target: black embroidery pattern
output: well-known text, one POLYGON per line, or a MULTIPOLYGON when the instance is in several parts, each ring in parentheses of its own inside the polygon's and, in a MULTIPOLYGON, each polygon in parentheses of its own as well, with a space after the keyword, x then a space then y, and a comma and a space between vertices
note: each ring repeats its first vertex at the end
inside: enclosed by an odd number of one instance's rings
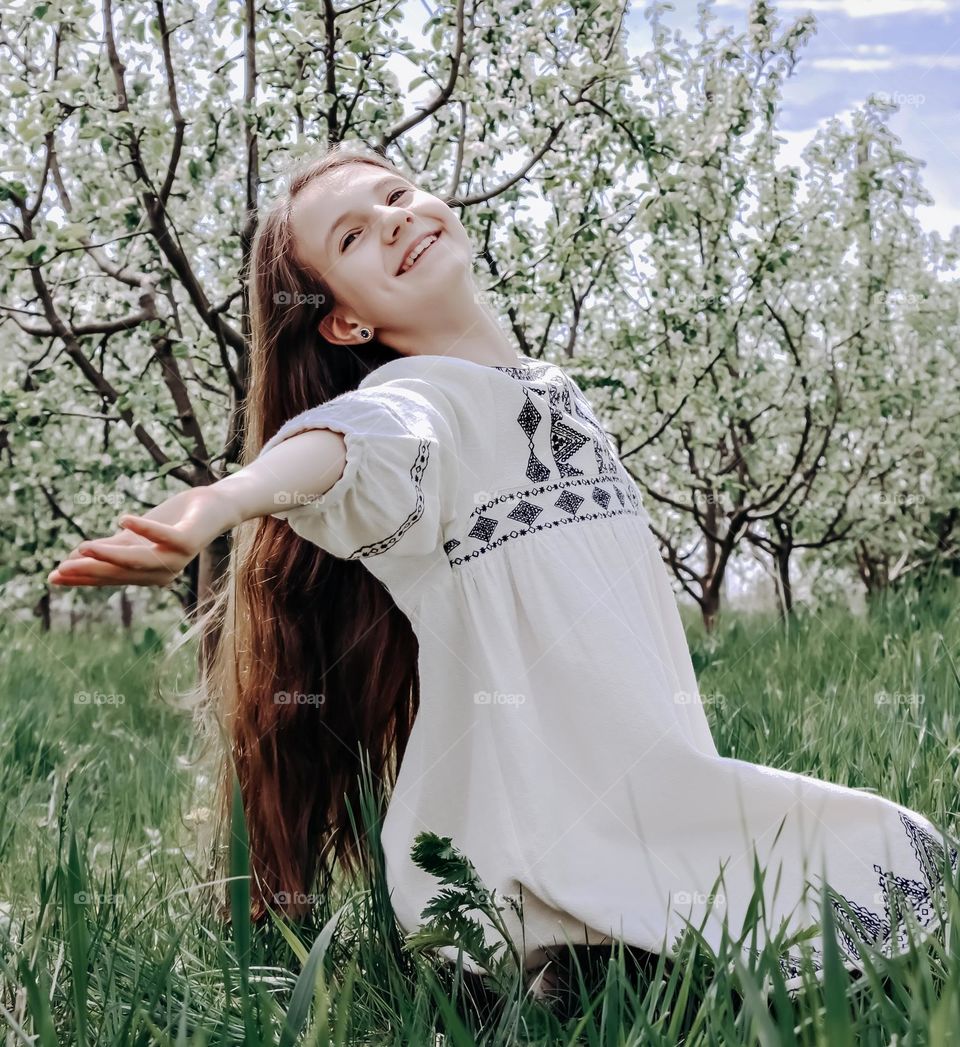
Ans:
POLYGON ((605 474, 600 476, 543 484, 532 488, 500 495, 477 507, 471 514, 466 533, 462 539, 452 538, 443 544, 449 563, 455 567, 474 559, 510 540, 550 528, 583 521, 632 514, 647 517, 635 490, 623 483, 618 474, 605 474), (459 549, 460 555, 451 555, 459 549))
POLYGON ((416 494, 415 506, 411 512, 392 534, 376 542, 362 546, 352 552, 345 558, 350 560, 382 554, 398 542, 403 536, 423 515, 425 500, 422 484, 423 475, 428 467, 430 448, 428 439, 420 439, 418 448, 418 452, 410 470, 410 475, 416 494))
MULTIPOLYGON (((938 917, 933 895, 937 893, 942 907, 946 904, 943 895, 944 848, 935 836, 903 812, 897 812, 916 857, 922 880, 912 879, 883 870, 877 863, 873 865, 883 902, 883 913, 878 913, 867 907, 854 902, 828 886, 827 893, 835 918, 838 944, 853 964, 859 963, 858 943, 868 945, 888 958, 908 950, 911 942, 903 918, 908 908, 921 928, 928 930, 938 917), (852 920, 842 901, 856 917, 852 920)), ((779 967, 786 980, 797 978, 803 970, 799 955, 788 952, 777 959, 779 967)), ((807 945, 812 971, 819 972, 823 967, 822 951, 807 945)), ((950 875, 955 876, 960 855, 960 850, 950 845, 950 875)))
POLYGON ((473 509, 459 537, 448 538, 443 547, 452 568, 477 558, 508 541, 565 524, 630 514, 649 518, 633 480, 617 456, 583 392, 560 368, 540 364, 529 367, 503 367, 497 368, 521 380, 524 402, 515 419, 529 447, 525 476, 532 486, 503 492, 473 509), (535 392, 548 411, 550 463, 543 462, 536 454, 535 436, 545 417, 542 408, 530 395, 535 392), (589 476, 570 460, 589 442, 593 450, 597 473, 589 476), (568 424, 564 417, 578 419, 592 432, 588 435, 568 424))

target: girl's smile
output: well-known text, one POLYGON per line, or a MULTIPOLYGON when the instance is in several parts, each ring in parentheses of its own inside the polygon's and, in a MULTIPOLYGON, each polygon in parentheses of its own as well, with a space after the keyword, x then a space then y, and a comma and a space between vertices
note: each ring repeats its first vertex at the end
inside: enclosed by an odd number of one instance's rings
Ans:
POLYGON ((423 256, 429 252, 430 248, 440 237, 440 230, 418 238, 416 242, 405 255, 399 271, 397 275, 403 275, 416 265, 423 256), (412 257, 413 261, 409 261, 412 257))

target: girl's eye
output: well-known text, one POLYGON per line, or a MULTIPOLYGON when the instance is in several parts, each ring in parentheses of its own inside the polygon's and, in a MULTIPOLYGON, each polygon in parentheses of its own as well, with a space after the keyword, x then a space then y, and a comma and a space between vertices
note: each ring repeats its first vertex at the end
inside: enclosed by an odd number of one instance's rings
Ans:
MULTIPOLYGON (((402 187, 391 191, 388 195, 388 202, 392 200, 394 195, 398 193, 401 194, 411 191, 409 187, 402 187)), ((349 245, 350 241, 349 237, 356 235, 352 232, 345 235, 341 248, 341 254, 349 245)))

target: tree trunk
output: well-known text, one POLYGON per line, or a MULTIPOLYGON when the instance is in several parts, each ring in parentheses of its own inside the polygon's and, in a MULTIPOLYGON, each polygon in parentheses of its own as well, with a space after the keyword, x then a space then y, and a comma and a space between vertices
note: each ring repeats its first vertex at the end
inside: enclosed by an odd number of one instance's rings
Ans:
POLYGON ((49 632, 51 628, 51 619, 50 596, 49 589, 45 589, 43 594, 37 602, 33 609, 33 615, 40 619, 42 628, 44 632, 49 632))
POLYGON ((706 631, 712 634, 718 622, 721 602, 719 591, 715 587, 711 586, 705 590, 700 602, 702 618, 706 631))
POLYGON ((778 546, 775 556, 776 561, 778 585, 777 590, 781 618, 786 618, 792 613, 793 603, 792 584, 790 574, 790 560, 792 549, 788 546, 778 546))
POLYGON ((861 541, 856 550, 856 561, 859 575, 864 585, 868 598, 874 595, 887 587, 889 581, 888 574, 888 565, 883 559, 872 555, 865 541, 861 541))
POLYGON ((220 582, 228 567, 231 544, 231 535, 225 534, 216 539, 186 566, 183 573, 187 581, 186 591, 180 590, 180 600, 187 618, 192 619, 202 612, 207 603, 219 590, 220 582))
MULTIPOLYGON (((232 534, 226 534, 219 537, 200 554, 201 568, 199 574, 198 597, 194 614, 202 614, 216 597, 224 582, 229 562, 230 549, 232 545, 232 534)), ((216 622, 212 622, 201 635, 198 651, 198 668, 201 673, 206 673, 215 656, 221 642, 221 631, 216 622)))
POLYGON ((231 542, 226 535, 221 535, 202 550, 198 558, 199 563, 197 578, 195 611, 202 611, 219 590, 219 584, 228 567, 231 542))
POLYGON ((181 602, 187 617, 192 617, 197 604, 198 585, 200 562, 199 554, 183 569, 187 582, 186 592, 181 597, 181 602))
POLYGON ((131 628, 133 616, 133 607, 132 602, 128 596, 126 588, 122 588, 120 594, 120 602, 121 624, 123 629, 127 631, 131 628))

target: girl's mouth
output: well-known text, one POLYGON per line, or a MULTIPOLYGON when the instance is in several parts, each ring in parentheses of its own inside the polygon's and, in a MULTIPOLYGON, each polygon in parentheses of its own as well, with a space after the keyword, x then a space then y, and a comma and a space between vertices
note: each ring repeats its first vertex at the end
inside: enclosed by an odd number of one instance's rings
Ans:
POLYGON ((428 254, 439 238, 441 234, 438 232, 428 237, 424 241, 428 246, 418 248, 419 253, 413 263, 400 271, 397 275, 401 276, 408 272, 418 264, 424 255, 428 254))

